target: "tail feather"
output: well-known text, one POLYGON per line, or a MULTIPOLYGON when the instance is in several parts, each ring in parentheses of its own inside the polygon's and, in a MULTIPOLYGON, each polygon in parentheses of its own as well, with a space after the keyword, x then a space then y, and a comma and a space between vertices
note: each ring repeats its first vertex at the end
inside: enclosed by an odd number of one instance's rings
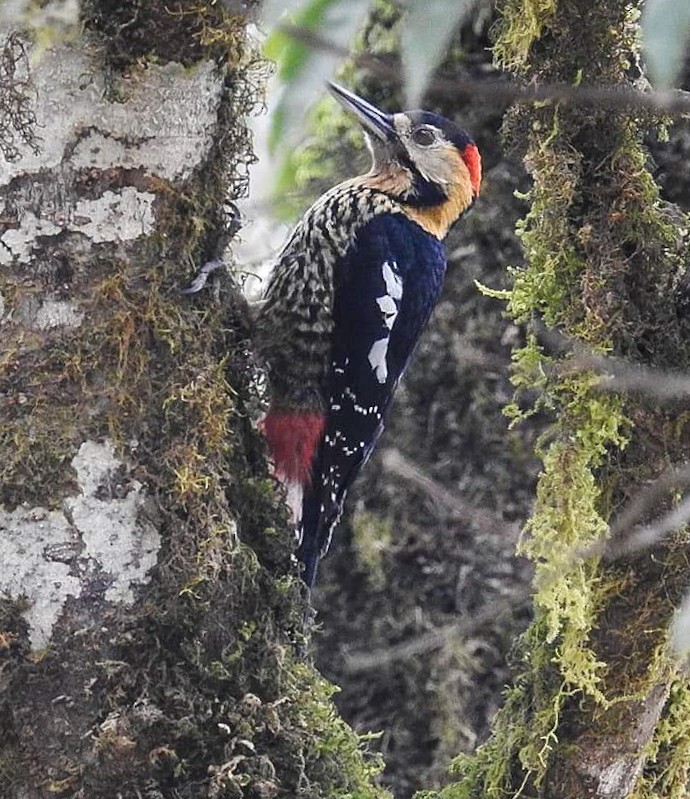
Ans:
POLYGON ((327 546, 333 525, 331 524, 325 536, 322 532, 324 524, 319 488, 312 487, 312 473, 320 444, 323 437, 326 421, 324 414, 314 411, 280 410, 271 407, 260 426, 267 441, 275 475, 286 487, 286 499, 291 509, 298 532, 299 547, 296 554, 304 566, 302 578, 310 589, 314 586, 319 561, 327 546))
POLYGON ((302 578, 311 591, 314 587, 319 563, 324 551, 322 536, 320 532, 323 521, 319 494, 310 487, 304 492, 300 528, 300 543, 297 552, 297 556, 304 568, 302 578))
POLYGON ((361 451, 343 452, 343 457, 338 461, 333 459, 333 452, 327 447, 321 447, 313 465, 314 481, 305 486, 301 510, 301 518, 298 524, 300 544, 296 555, 304 565, 303 579, 309 588, 314 588, 319 561, 328 551, 334 530, 341 517, 346 496, 350 486, 359 472, 370 456, 383 430, 383 423, 379 423, 372 436, 369 445, 361 451))
POLYGON ((325 414, 312 410, 282 410, 272 406, 261 424, 262 431, 267 441, 276 476, 286 487, 286 498, 291 509, 298 534, 299 546, 296 554, 304 566, 302 578, 310 590, 315 584, 319 561, 328 550, 334 528, 339 520, 347 490, 361 467, 366 461, 384 426, 379 425, 369 446, 362 450, 357 448, 334 451, 323 445, 326 422, 325 414))
POLYGON ((328 550, 331 542, 333 531, 341 516, 344 496, 340 498, 333 497, 324 504, 323 486, 319 485, 305 489, 303 500, 300 528, 300 543, 297 553, 298 558, 304 564, 303 580, 311 590, 314 586, 319 562, 328 550))

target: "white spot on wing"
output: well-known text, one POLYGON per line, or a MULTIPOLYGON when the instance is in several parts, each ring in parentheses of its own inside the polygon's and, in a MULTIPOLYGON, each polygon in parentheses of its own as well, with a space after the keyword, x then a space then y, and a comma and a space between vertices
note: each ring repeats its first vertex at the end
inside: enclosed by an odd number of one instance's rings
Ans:
POLYGON ((385 295, 376 299, 383 316, 384 323, 389 330, 392 328, 398 313, 398 308, 394 299, 389 295, 385 295))
POLYGON ((382 269, 382 274, 386 287, 387 294, 394 300, 400 300, 402 297, 402 277, 394 271, 395 263, 391 266, 388 262, 384 262, 382 269))
POLYGON ((378 382, 382 384, 386 382, 388 374, 386 359, 389 340, 389 336, 376 341, 373 345, 369 353, 368 358, 377 378, 378 382))
MULTIPOLYGON (((382 264, 382 276, 385 286, 386 293, 376 299, 377 304, 382 313, 383 322, 388 331, 392 330, 399 311, 399 306, 403 291, 402 277, 395 270, 395 263, 391 264, 387 261, 382 264)), ((369 353, 368 358, 378 382, 382 384, 386 382, 388 375, 388 369, 386 360, 389 342, 389 335, 374 342, 369 353)))

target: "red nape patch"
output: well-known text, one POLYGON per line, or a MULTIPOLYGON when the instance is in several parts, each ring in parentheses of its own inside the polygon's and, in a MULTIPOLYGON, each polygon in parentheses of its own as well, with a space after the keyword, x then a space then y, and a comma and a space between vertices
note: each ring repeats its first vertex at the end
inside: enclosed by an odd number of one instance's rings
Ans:
POLYGON ((270 453, 274 463, 276 476, 287 481, 295 481, 302 485, 308 484, 311 479, 311 470, 315 454, 325 429, 325 416, 319 413, 309 412, 268 412, 260 427, 268 443, 270 453))
POLYGON ((468 168, 471 183, 474 194, 478 195, 480 189, 482 177, 482 169, 481 156, 477 147, 474 143, 467 145, 462 153, 463 159, 468 168))

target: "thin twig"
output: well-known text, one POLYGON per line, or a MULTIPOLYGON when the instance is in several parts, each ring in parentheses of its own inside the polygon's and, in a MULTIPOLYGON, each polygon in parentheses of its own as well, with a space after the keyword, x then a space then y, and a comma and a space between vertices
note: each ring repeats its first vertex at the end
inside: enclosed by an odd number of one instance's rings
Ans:
POLYGON ((690 520, 690 496, 686 496, 680 504, 663 516, 657 521, 638 528, 619 542, 614 540, 606 547, 605 556, 609 561, 640 550, 649 548, 663 539, 668 535, 687 525, 690 520))
POLYGON ((398 450, 388 449, 382 452, 381 459, 385 470, 411 483, 426 494, 435 502, 443 506, 455 516, 475 528, 504 537, 509 537, 513 541, 517 540, 519 533, 519 525, 507 523, 500 515, 478 507, 449 491, 407 459, 398 450))
MULTIPOLYGON (((569 568, 577 563, 597 557, 602 557, 610 562, 635 553, 643 549, 647 549, 660 542, 668 535, 687 525, 690 521, 690 496, 684 498, 681 503, 654 521, 643 525, 635 525, 625 534, 621 518, 629 517, 647 512, 667 495, 673 486, 665 482, 666 478, 662 477, 651 486, 647 498, 649 503, 645 508, 646 502, 636 500, 613 522, 607 535, 588 545, 575 550, 565 563, 562 571, 555 575, 554 579, 558 578, 569 568)), ((686 467, 685 484, 690 483, 690 467, 686 467)))
POLYGON ((595 371, 602 375, 596 387, 604 391, 617 392, 634 392, 647 395, 659 401, 671 401, 690 397, 690 376, 683 372, 666 370, 628 361, 618 357, 593 353, 580 341, 569 337, 557 330, 548 328, 538 320, 533 323, 540 341, 547 345, 552 353, 564 356, 562 360, 546 365, 545 369, 558 374, 575 369, 595 371))
POLYGON ((685 488, 690 485, 690 464, 686 464, 680 467, 674 465, 665 470, 661 475, 637 495, 634 500, 624 507, 611 524, 610 529, 611 538, 613 542, 651 512, 672 490, 685 488))
POLYGON ((530 599, 531 591, 526 588, 488 604, 480 611, 459 621, 445 625, 400 643, 366 652, 358 652, 344 655, 344 669, 349 674, 378 669, 391 664, 394 662, 430 652, 445 646, 449 639, 458 639, 465 638, 479 629, 497 621, 504 614, 514 614, 516 610, 530 599))
MULTIPOLYGON (((482 103, 501 105, 511 103, 536 103, 548 101, 562 102, 580 106, 597 106, 613 109, 632 109, 656 111, 672 117, 690 115, 690 93, 679 90, 642 92, 631 88, 616 86, 575 86, 568 84, 531 85, 525 86, 506 80, 465 80, 437 77, 429 85, 437 93, 449 95, 457 99, 481 97, 482 103)), ((284 24, 279 29, 295 40, 313 49, 351 59, 357 64, 367 68, 380 77, 396 82, 400 81, 400 69, 376 57, 366 54, 352 53, 347 47, 343 47, 316 33, 299 26, 284 24)))
POLYGON ((572 359, 564 362, 564 366, 592 370, 602 373, 598 386, 602 390, 616 392, 636 392, 645 394, 661 401, 670 401, 690 397, 690 378, 687 374, 665 370, 628 362, 621 359, 591 354, 578 354, 572 359))

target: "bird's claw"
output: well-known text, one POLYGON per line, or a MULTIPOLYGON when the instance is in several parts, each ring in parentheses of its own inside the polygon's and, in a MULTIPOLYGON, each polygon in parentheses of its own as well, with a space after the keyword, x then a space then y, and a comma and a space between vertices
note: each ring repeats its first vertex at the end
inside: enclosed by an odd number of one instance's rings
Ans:
POLYGON ((221 258, 216 258, 208 261, 199 268, 192 282, 188 287, 181 290, 181 294, 185 295, 189 295, 197 293, 203 289, 208 281, 209 277, 212 273, 225 266, 225 262, 221 258))

